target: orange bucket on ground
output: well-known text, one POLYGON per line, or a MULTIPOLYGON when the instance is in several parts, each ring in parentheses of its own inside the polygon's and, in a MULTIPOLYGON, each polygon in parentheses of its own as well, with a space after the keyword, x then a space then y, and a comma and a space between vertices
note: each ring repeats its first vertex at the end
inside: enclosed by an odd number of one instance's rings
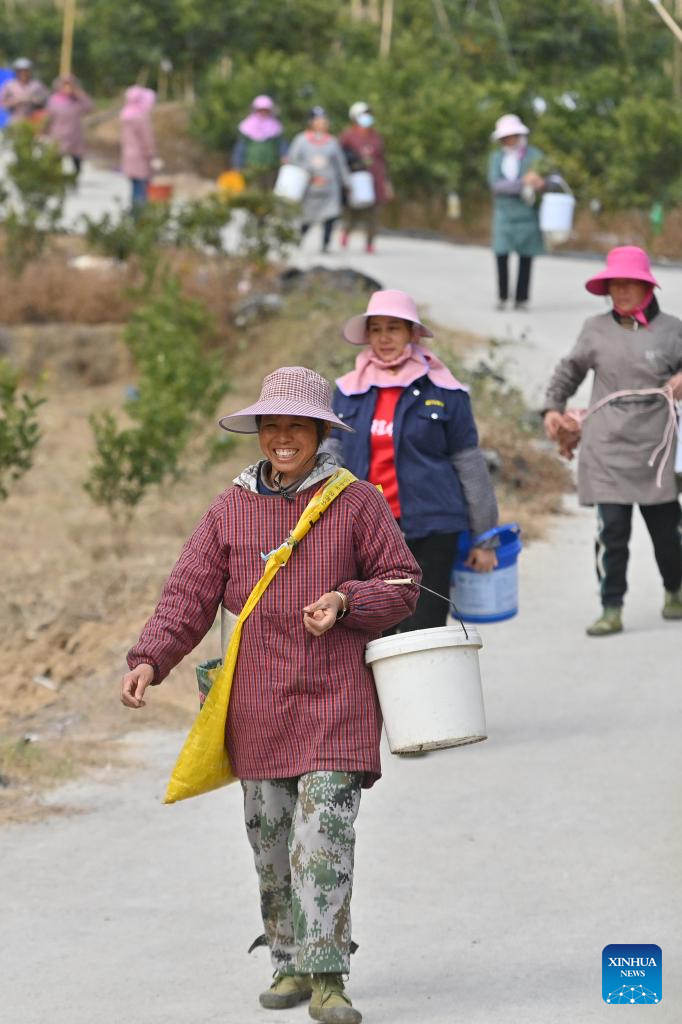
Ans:
POLYGON ((171 201, 173 194, 173 185, 169 183, 159 183, 151 182, 148 187, 147 198, 150 203, 167 203, 171 201))
POLYGON ((245 191, 246 187, 246 183, 242 174, 236 170, 228 170, 219 176, 216 183, 218 190, 230 194, 239 194, 245 191))

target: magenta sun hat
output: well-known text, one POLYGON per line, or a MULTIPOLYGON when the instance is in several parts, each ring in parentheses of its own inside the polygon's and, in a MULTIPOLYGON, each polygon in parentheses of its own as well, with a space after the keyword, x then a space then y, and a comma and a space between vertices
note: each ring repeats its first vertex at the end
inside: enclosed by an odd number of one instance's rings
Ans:
POLYGON ((389 316, 409 321, 413 324, 418 335, 424 337, 433 337, 433 333, 420 322, 419 316, 415 302, 408 294, 398 290, 390 289, 374 292, 370 297, 366 312, 351 318, 345 323, 342 332, 344 339, 354 345, 360 345, 367 344, 366 330, 367 326, 367 319, 372 316, 389 316))
POLYGON ((256 96, 252 102, 251 106, 253 110, 273 110, 274 106, 274 102, 272 98, 264 93, 260 95, 256 96))
POLYGON ((492 138, 498 141, 506 137, 518 135, 529 135, 529 129, 516 114, 505 114, 496 121, 495 128, 492 134, 492 138))
POLYGON ((614 247, 607 253, 607 267, 589 279, 584 286, 591 293, 597 295, 606 295, 608 291, 608 281, 615 279, 627 279, 639 281, 650 284, 655 287, 660 287, 651 271, 648 255, 643 249, 635 246, 614 247))
POLYGON ((354 431, 336 416, 331 407, 331 389, 326 379, 316 372, 306 367, 295 366, 279 368, 264 378, 258 402, 234 413, 222 417, 218 422, 224 430, 240 433, 258 433, 256 417, 266 415, 282 415, 303 417, 326 421, 346 431, 354 431))

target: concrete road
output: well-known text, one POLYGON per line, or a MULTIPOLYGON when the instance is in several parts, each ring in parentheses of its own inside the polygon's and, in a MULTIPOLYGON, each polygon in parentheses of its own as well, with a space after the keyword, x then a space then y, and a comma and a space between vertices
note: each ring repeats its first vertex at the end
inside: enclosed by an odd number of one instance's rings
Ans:
MULTIPOLYGON (((515 620, 482 628, 484 687, 490 739, 485 743, 406 762, 384 753, 384 779, 364 797, 358 824, 353 933, 359 945, 349 989, 368 1024, 582 1024, 611 1021, 619 1012, 601 1001, 601 951, 608 943, 657 943, 663 950, 663 999, 655 1008, 628 1010, 670 1024, 682 1017, 682 862, 679 656, 682 626, 660 620, 661 591, 647 537, 636 523, 624 635, 591 641, 582 632, 598 606, 591 561, 592 513, 571 506, 546 543, 535 544, 521 556, 521 613, 515 620)), ((263 949, 247 957, 246 948, 260 931, 255 875, 240 815, 238 787, 169 808, 159 803, 181 736, 150 731, 129 741, 139 768, 54 794, 83 813, 0 830, 2 943, 0 947, 0 1017, 5 1024, 251 1024, 268 1020, 291 1024, 309 1019, 305 1007, 274 1014, 258 1007, 257 994, 269 981, 270 967, 263 949)), ((536 383, 544 379, 546 365, 570 344, 581 318, 595 307, 578 287, 590 264, 562 259, 540 261, 535 282, 536 308, 521 317, 492 313, 491 259, 486 251, 382 238, 377 257, 351 259, 389 285, 408 288, 440 321, 486 334, 510 332, 510 353, 536 383), (518 340, 526 324, 531 340, 518 340)), ((677 272, 662 273, 668 309, 675 309, 677 272)), ((154 725, 153 696, 145 713, 154 725)))

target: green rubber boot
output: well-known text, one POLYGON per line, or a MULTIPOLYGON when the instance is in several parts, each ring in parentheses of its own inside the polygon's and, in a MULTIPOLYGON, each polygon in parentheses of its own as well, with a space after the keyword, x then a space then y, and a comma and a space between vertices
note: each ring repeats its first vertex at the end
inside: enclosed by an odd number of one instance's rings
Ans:
POLYGON ((312 1018, 325 1024, 359 1024, 362 1019, 361 1013, 353 1007, 351 1001, 344 991, 344 985, 341 974, 312 974, 313 993, 309 1009, 309 1013, 312 1018))
POLYGON ((590 626, 586 630, 587 636, 598 637, 612 635, 622 632, 621 608, 605 606, 600 617, 590 626))
POLYGON ((312 993, 312 981, 310 975, 288 975, 277 973, 269 989, 260 994, 259 999, 261 1006, 268 1009, 285 1009, 290 1008, 310 998, 312 993))
POLYGON ((671 620, 682 619, 682 588, 676 592, 665 592, 664 606, 662 612, 663 618, 671 620))

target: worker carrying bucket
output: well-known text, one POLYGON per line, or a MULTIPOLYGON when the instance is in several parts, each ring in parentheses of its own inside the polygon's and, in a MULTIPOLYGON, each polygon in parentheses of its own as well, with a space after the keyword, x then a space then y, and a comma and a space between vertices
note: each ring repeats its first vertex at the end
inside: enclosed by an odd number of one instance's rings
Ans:
POLYGON ((311 1016, 324 1024, 359 1024, 361 1017, 343 988, 352 949, 350 917, 356 818, 363 792, 380 778, 381 715, 371 672, 365 662, 365 645, 415 612, 421 573, 381 493, 370 483, 358 479, 319 449, 330 427, 351 431, 332 410, 329 384, 319 374, 305 367, 282 367, 265 378, 258 402, 220 419, 229 432, 256 434, 264 458, 244 468, 232 485, 216 498, 185 545, 154 612, 128 657, 129 671, 122 680, 122 702, 138 712, 173 667, 197 645, 210 628, 221 605, 236 618, 222 665, 214 677, 202 672, 203 705, 179 755, 165 800, 175 802, 240 779, 247 831, 260 881, 264 937, 253 944, 269 946, 275 979, 258 997, 266 1009, 285 1009, 310 999, 311 1016), (398 587, 386 583, 397 577, 409 581, 398 587))

